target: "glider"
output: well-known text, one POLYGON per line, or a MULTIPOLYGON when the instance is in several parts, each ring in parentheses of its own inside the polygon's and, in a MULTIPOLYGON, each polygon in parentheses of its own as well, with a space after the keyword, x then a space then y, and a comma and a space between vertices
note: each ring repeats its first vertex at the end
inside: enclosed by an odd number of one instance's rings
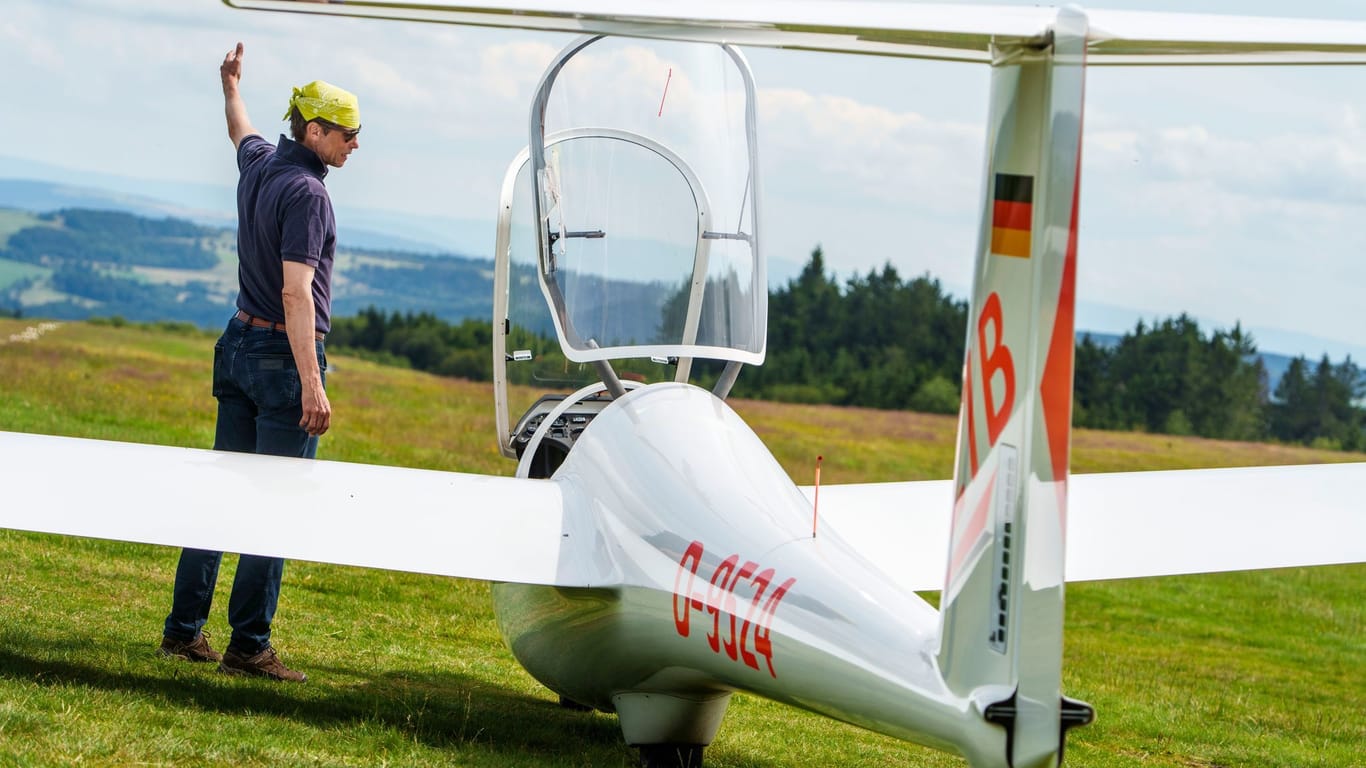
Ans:
POLYGON ((963 756, 975 768, 1057 766, 1068 728, 1091 721, 1091 707, 1064 697, 1061 682, 1064 581, 1366 561, 1366 524, 1359 512, 1366 465, 1069 476, 1075 289, 1085 71, 1092 65, 1358 63, 1366 62, 1366 24, 1020 7, 908 5, 865 2, 696 2, 604 2, 511 2, 224 0, 238 8, 580 32, 546 72, 530 112, 528 149, 510 168, 500 211, 494 353, 500 448, 520 461, 516 478, 350 465, 0 432, 0 462, 9 469, 0 526, 491 580, 499 626, 518 662, 567 702, 618 713, 625 740, 652 766, 697 765, 719 727, 732 691, 746 691, 963 756), (823 487, 813 536, 811 489, 797 488, 724 398, 741 366, 763 362, 767 318, 752 79, 737 46, 764 46, 951 60, 988 65, 992 72, 982 201, 965 354, 955 477, 950 481, 823 487), (679 151, 680 136, 608 121, 588 105, 569 111, 576 57, 623 38, 659 40, 677 60, 656 116, 665 117, 671 99, 708 97, 707 77, 718 74, 724 96, 706 121, 723 127, 701 152, 679 151), (534 403, 513 426, 507 384, 550 358, 594 372, 594 382, 534 403), (243 507, 279 510, 268 538, 217 523, 243 507), (712 392, 687 383, 695 359, 725 366, 712 392), (207 499, 192 520, 180 514, 183 500, 208 485, 236 490, 207 499), (632 331, 615 322, 645 307, 658 326, 632 331), (913 594, 942 588, 941 611, 913 594), (653 384, 622 375, 648 363, 653 384), (83 483, 71 483, 62 467, 83 466, 83 483), (108 517, 108 498, 136 499, 108 517), (636 212, 643 199, 668 203, 636 212))

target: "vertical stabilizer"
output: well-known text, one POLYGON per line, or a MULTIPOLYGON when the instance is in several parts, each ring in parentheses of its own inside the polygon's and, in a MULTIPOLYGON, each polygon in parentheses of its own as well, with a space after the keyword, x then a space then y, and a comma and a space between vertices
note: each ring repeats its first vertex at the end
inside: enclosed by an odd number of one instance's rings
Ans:
POLYGON ((950 689, 973 700, 980 715, 1007 729, 1006 766, 1056 766, 1061 760, 1064 720, 1090 718, 1061 699, 1064 542, 1072 396, 1073 320, 1086 19, 1079 10, 1061 10, 1048 46, 997 48, 993 64, 984 203, 969 319, 956 465, 954 517, 942 607, 940 666, 950 689))

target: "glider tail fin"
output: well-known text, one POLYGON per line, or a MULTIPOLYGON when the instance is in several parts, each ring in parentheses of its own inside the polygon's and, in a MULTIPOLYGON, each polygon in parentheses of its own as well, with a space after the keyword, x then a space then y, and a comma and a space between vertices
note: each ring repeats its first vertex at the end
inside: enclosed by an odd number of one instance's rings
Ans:
POLYGON ((984 203, 969 319, 955 476, 955 503, 947 573, 941 601, 940 667, 948 688, 971 701, 980 716, 1005 728, 1005 755, 979 755, 973 764, 1052 768, 1061 762, 1064 729, 1090 720, 1090 707, 1062 698, 1063 565, 1072 393, 1074 295, 1086 17, 1071 9, 1060 11, 1049 46, 998 48, 993 66, 984 203))

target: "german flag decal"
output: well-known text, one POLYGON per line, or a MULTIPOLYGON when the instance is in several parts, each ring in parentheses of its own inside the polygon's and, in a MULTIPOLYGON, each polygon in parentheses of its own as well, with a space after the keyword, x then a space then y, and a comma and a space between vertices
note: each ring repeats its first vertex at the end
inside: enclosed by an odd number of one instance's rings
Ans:
POLYGON ((995 179, 990 252, 998 255, 1028 259, 1031 254, 1033 176, 1028 176, 997 173, 995 179))

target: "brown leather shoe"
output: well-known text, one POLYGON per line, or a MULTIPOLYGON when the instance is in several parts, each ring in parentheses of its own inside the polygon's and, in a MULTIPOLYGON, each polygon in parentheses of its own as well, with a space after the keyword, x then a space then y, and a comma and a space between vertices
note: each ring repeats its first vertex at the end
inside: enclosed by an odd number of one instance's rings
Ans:
POLYGON ((269 646, 254 656, 246 657, 229 648, 223 656, 219 666, 219 671, 228 674, 258 676, 278 681, 302 682, 307 679, 306 674, 288 668, 278 657, 273 647, 269 646))
POLYGON ((209 632, 199 632, 192 641, 181 641, 165 635, 158 651, 160 656, 177 658, 193 662, 220 662, 222 656, 211 647, 208 642, 209 632))

